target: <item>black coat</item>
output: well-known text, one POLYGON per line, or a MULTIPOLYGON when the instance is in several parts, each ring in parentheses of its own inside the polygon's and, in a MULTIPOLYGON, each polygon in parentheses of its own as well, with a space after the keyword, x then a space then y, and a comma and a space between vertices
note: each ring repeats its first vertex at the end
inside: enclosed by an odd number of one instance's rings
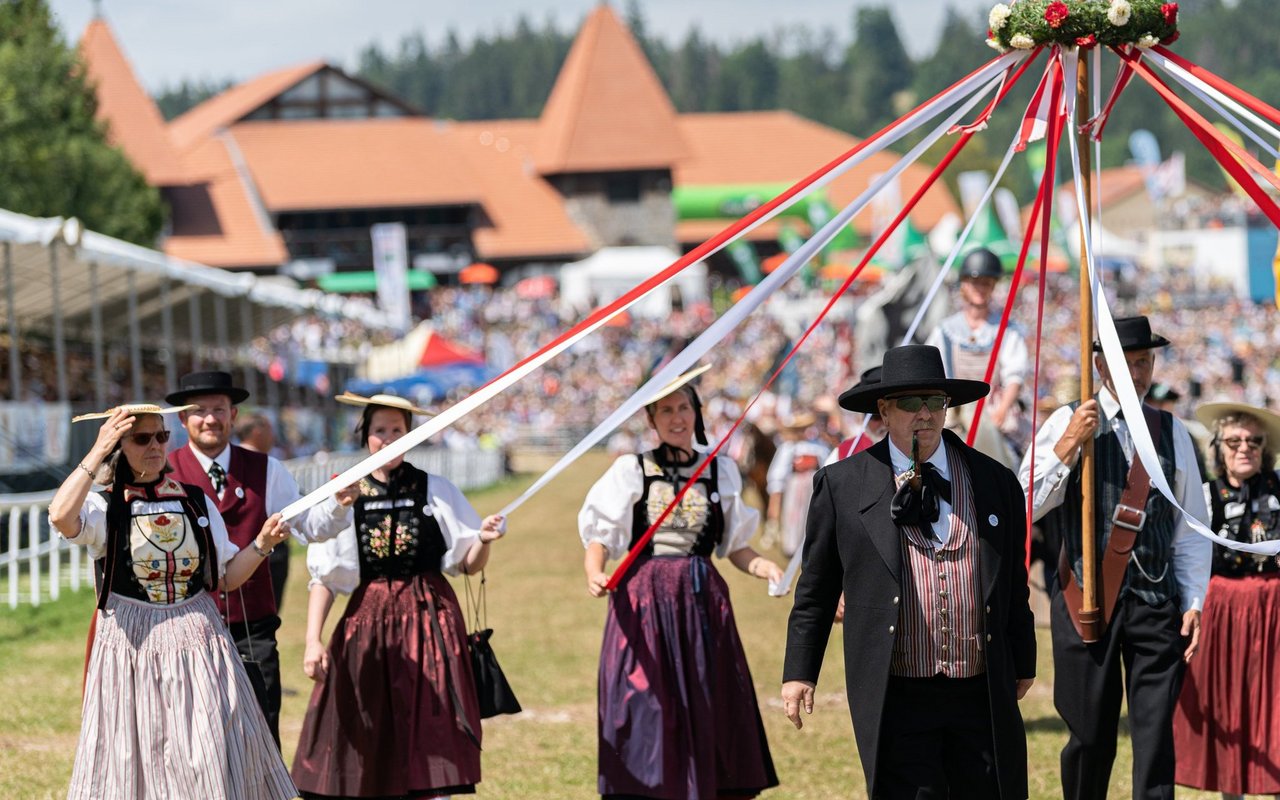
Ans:
MULTIPOLYGON (((887 440, 817 472, 808 520, 803 566, 788 627, 784 680, 817 681, 840 593, 845 592, 844 643, 846 690, 857 744, 870 792, 874 795, 879 736, 896 630, 901 630, 898 599, 907 589, 903 584, 902 536, 889 514, 895 487, 887 440)), ((1036 646, 1025 564, 1025 497, 1013 472, 970 447, 949 431, 943 431, 946 443, 962 452, 971 476, 979 541, 979 574, 985 595, 986 662, 997 767, 1003 800, 1024 800, 1028 796, 1026 734, 1016 698, 1016 679, 1034 677, 1036 646)))

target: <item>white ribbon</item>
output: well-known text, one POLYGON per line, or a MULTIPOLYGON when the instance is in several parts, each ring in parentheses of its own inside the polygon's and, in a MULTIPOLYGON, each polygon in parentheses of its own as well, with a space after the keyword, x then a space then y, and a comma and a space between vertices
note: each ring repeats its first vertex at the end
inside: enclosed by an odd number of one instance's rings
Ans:
MULTIPOLYGON (((1100 275, 1095 265, 1088 214, 1088 203, 1084 195, 1076 133, 1073 125, 1067 125, 1068 131, 1078 217, 1083 228, 1086 258, 1092 290, 1094 319, 1105 362, 1113 382, 1121 408, 1127 420, 1141 420, 1145 418, 1141 402, 1135 390, 1106 296, 1102 290, 1100 275)), ((1140 424, 1130 424, 1128 428, 1135 447, 1136 455, 1147 470, 1152 484, 1179 513, 1192 530, 1222 546, 1239 551, 1273 556, 1280 552, 1280 541, 1243 543, 1219 536, 1185 510, 1178 502, 1168 483, 1147 426, 1140 424)), ((1065 80, 1066 119, 1072 120, 1076 101, 1076 90, 1074 81, 1065 80)), ((1069 55, 1063 54, 1064 72, 1069 55)))
POLYGON ((1273 141, 1280 139, 1280 132, 1266 121, 1222 92, 1159 53, 1148 51, 1144 56, 1161 68, 1167 74, 1220 114, 1238 130, 1251 139, 1275 158, 1280 159, 1280 154, 1274 145, 1264 139, 1251 128, 1242 122, 1225 107, 1230 108, 1269 134, 1273 141))
MULTIPOLYGON (((281 513, 287 521, 408 452, 463 417, 598 329, 641 299, 642 295, 621 306, 611 315, 598 320, 572 337, 487 384, 391 444, 372 454, 306 495, 290 504, 281 513)), ((896 124, 893 130, 862 151, 856 153, 709 253, 711 255, 770 219, 809 194, 824 186, 872 154, 883 149, 940 112, 992 74, 1006 69, 1025 57, 1025 53, 1009 53, 978 70, 949 91, 925 104, 896 124)))
MULTIPOLYGON (((499 513, 509 515, 610 433, 651 401, 654 393, 691 367, 726 336, 783 284, 793 276, 820 250, 824 247, 887 185, 912 164, 955 123, 999 83, 994 79, 950 115, 946 120, 888 171, 871 183, 867 189, 793 253, 787 259, 662 368, 656 371, 644 385, 499 513)), ((895 132, 895 139, 908 134, 933 117, 924 117, 895 132)))

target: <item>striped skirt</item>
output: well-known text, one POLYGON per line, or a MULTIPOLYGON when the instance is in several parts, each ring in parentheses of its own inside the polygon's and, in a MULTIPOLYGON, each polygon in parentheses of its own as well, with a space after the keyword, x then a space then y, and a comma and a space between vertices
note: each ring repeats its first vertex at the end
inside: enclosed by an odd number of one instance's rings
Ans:
POLYGON ((248 676, 211 597, 202 593, 173 605, 150 604, 112 595, 100 616, 87 673, 80 734, 68 798, 136 800, 195 798, 225 800, 288 800, 297 794, 257 703, 248 676))

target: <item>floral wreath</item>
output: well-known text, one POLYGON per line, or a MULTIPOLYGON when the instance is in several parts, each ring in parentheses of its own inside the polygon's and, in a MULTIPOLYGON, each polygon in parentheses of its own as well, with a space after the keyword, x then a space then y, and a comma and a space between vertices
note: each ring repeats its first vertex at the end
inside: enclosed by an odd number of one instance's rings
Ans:
POLYGON ((1010 4, 1000 3, 991 8, 987 44, 1002 53, 1015 49, 1025 50, 1044 45, 1057 45, 1086 48, 1100 44, 1109 46, 1132 45, 1145 49, 1162 43, 1169 44, 1178 38, 1178 3, 1155 0, 1011 0, 1010 4))

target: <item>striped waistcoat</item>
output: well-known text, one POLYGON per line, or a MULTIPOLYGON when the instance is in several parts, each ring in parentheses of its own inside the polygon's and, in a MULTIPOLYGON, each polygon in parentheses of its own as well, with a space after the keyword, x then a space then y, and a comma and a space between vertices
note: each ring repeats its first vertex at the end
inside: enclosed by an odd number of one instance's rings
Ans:
MULTIPOLYGON (((1149 494, 1146 506, 1147 519, 1136 540, 1118 599, 1132 593, 1148 605, 1155 606, 1178 597, 1178 588, 1172 565, 1172 542, 1178 521, 1177 510, 1154 488, 1149 494)), ((1095 468, 1095 530, 1099 542, 1095 551, 1099 570, 1111 533, 1113 513, 1121 498, 1129 469, 1122 446, 1109 421, 1104 416, 1094 438, 1095 468)), ((1081 477, 1078 463, 1071 471, 1066 494, 1061 504, 1045 515, 1040 522, 1047 534, 1057 532, 1078 583, 1082 582, 1081 503, 1081 477)), ((1161 435, 1155 443, 1162 470, 1169 485, 1175 486, 1176 471, 1172 416, 1162 410, 1161 435)))
POLYGON ((901 526, 904 586, 890 668, 892 675, 903 677, 930 677, 941 673, 952 678, 972 677, 984 673, 986 668, 982 634, 984 620, 972 485, 965 461, 953 448, 946 448, 952 488, 952 508, 948 541, 940 548, 933 547, 920 527, 901 526))

